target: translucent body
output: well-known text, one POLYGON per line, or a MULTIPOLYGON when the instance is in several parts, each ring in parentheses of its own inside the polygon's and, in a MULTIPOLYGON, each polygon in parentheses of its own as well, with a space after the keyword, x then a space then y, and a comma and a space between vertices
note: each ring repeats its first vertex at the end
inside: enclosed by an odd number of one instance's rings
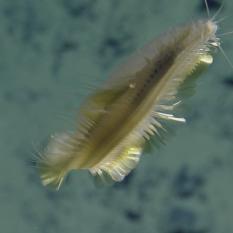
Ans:
POLYGON ((73 134, 62 134, 54 136, 45 152, 39 159, 38 164, 40 170, 43 183, 46 185, 50 184, 59 187, 64 177, 70 170, 77 169, 87 169, 94 175, 103 176, 107 174, 115 181, 121 181, 137 164, 141 155, 146 141, 152 136, 156 138, 160 137, 159 130, 165 130, 160 121, 160 119, 185 122, 185 118, 178 118, 173 115, 176 106, 182 99, 177 99, 179 88, 200 64, 204 63, 209 64, 213 61, 210 52, 210 48, 218 44, 218 40, 215 35, 218 26, 213 22, 209 20, 201 20, 169 31, 151 42, 131 56, 125 63, 115 69, 111 76, 102 87, 90 96, 83 104, 80 110, 78 126, 73 134))

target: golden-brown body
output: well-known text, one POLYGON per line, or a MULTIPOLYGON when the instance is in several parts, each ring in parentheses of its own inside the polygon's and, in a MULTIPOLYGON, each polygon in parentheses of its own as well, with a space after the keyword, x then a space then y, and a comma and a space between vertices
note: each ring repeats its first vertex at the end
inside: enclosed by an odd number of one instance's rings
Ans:
POLYGON ((212 63, 212 58, 209 52, 210 47, 218 45, 218 41, 215 35, 217 28, 216 24, 209 20, 195 22, 179 28, 172 30, 153 41, 137 52, 125 63, 114 72, 104 86, 91 95, 83 104, 80 110, 78 126, 76 131, 72 134, 66 134, 55 136, 44 155, 39 162, 42 178, 44 184, 51 184, 59 187, 64 177, 68 171, 75 169, 88 169, 94 175, 103 176, 106 172, 114 181, 120 181, 134 168, 139 160, 146 140, 152 136, 159 137, 159 130, 163 129, 159 119, 179 121, 184 121, 184 118, 175 117, 173 114, 176 104, 182 100, 176 98, 179 88, 200 63, 212 63))

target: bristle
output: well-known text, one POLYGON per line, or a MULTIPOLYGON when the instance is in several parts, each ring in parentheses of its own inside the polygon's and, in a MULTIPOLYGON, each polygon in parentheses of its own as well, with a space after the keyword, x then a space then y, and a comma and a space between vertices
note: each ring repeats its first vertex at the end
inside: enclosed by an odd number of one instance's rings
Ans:
POLYGON ((139 145, 138 145, 134 147, 126 142, 126 146, 123 151, 120 152, 122 153, 117 155, 119 156, 114 156, 113 153, 117 153, 112 151, 112 155, 113 159, 108 159, 107 161, 103 161, 98 164, 92 168, 89 169, 92 175, 96 176, 100 176, 105 182, 106 178, 105 179, 106 175, 111 177, 113 181, 122 181, 126 175, 128 175, 130 171, 134 168, 135 168, 139 161, 142 151, 142 146, 140 142, 139 145))
POLYGON ((49 144, 44 153, 38 157, 37 164, 40 174, 43 185, 48 185, 54 187, 58 189, 63 181, 66 174, 69 171, 70 167, 69 165, 73 157, 73 153, 75 149, 75 142, 72 135, 66 134, 62 133, 64 134, 60 134, 52 136, 49 144))

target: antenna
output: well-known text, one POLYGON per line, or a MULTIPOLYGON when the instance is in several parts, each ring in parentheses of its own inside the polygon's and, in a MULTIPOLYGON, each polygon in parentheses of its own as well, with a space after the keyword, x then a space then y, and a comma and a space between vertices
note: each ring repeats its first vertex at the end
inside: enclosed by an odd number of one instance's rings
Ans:
POLYGON ((219 48, 221 52, 225 58, 227 62, 230 66, 233 70, 233 65, 231 61, 228 56, 227 56, 225 52, 221 46, 220 44, 219 47, 219 48))
POLYGON ((230 32, 221 33, 223 34, 218 34, 218 36, 221 36, 219 37, 224 36, 228 35, 233 34, 233 31, 228 31, 230 32))
MULTIPOLYGON (((221 5, 214 15, 211 19, 211 20, 215 20, 218 15, 219 15, 222 10, 224 5, 223 4, 224 1, 222 1, 221 5)), ((205 0, 205 1, 206 1, 207 0, 205 0)))
POLYGON ((208 4, 207 0, 205 0, 205 4, 208 18, 210 17, 210 13, 208 4))

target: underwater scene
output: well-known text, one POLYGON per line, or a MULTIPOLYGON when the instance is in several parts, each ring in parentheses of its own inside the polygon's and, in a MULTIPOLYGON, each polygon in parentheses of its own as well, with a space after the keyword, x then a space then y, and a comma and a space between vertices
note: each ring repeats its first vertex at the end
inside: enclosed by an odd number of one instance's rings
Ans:
POLYGON ((2 55, 0 59, 0 144, 1 148, 0 165, 0 233, 160 233, 228 233, 233 231, 233 24, 233 1, 227 0, 82 0, 0 0, 0 49, 2 55))

